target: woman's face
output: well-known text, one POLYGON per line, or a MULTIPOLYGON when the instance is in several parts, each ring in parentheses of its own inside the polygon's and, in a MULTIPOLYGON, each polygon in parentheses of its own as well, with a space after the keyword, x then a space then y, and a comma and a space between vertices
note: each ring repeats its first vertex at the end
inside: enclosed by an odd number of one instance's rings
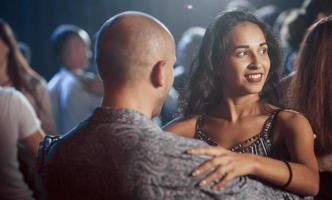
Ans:
POLYGON ((269 73, 270 65, 270 60, 268 54, 268 46, 264 35, 261 29, 256 24, 249 22, 241 22, 235 26, 228 36, 229 46, 223 66, 221 70, 221 75, 223 83, 223 90, 226 94, 234 96, 241 96, 249 94, 258 94, 262 89, 269 73))

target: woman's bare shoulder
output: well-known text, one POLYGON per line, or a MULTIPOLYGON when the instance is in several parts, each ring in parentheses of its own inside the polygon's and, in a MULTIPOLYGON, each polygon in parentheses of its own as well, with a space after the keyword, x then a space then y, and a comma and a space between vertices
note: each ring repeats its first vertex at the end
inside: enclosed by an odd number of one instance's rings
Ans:
POLYGON ((278 120, 289 126, 295 126, 299 124, 308 123, 308 121, 306 117, 301 113, 294 110, 288 109, 284 109, 283 111, 282 109, 278 115, 278 120))
POLYGON ((280 112, 277 117, 277 127, 276 127, 279 132, 283 134, 287 134, 287 136, 296 136, 294 137, 301 135, 305 138, 305 135, 313 135, 313 132, 309 122, 305 116, 299 112, 293 110, 287 109, 281 111, 280 112))
POLYGON ((176 134, 181 136, 193 138, 195 133, 196 122, 198 117, 199 116, 191 116, 189 117, 180 117, 173 120, 164 126, 163 127, 164 130, 170 132, 172 132, 176 134))

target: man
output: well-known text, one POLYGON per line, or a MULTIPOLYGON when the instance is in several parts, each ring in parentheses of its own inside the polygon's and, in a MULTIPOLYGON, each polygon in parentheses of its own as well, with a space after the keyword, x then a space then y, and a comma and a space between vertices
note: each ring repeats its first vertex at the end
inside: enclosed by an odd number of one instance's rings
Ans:
MULTIPOLYGON (((163 131, 149 120, 159 113, 163 102, 173 82, 173 65, 175 61, 175 49, 174 40, 167 28, 154 18, 145 14, 136 12, 126 12, 115 16, 106 22, 99 32, 96 47, 96 57, 98 68, 104 84, 104 97, 101 107, 97 108, 92 116, 62 138, 50 144, 47 140, 42 148, 41 158, 45 160, 41 168, 47 191, 47 199, 142 199, 146 200, 155 199, 264 199, 267 187, 260 183, 246 177, 236 178, 220 190, 212 190, 208 187, 198 187, 197 183, 203 177, 194 177, 190 175, 193 169, 207 159, 207 157, 195 157, 186 153, 188 149, 204 145, 202 142, 177 136, 163 131)), ((280 193, 276 198, 282 197, 280 193)))
POLYGON ((22 145, 32 155, 36 154, 38 146, 44 135, 43 131, 41 129, 40 122, 36 115, 33 108, 26 98, 19 92, 12 88, 4 88, 0 86, 0 165, 0 199, 24 199, 28 200, 33 199, 33 193, 25 182, 23 176, 19 168, 19 164, 17 156, 18 148, 18 144, 22 145))
POLYGON ((48 84, 53 113, 57 128, 57 132, 61 135, 65 134, 68 131, 91 114, 94 109, 99 105, 101 100, 102 86, 100 79, 92 73, 88 73, 84 70, 89 66, 90 50, 90 39, 87 33, 82 29, 73 25, 60 25, 54 32, 52 35, 52 43, 54 52, 61 67, 60 71, 52 78, 48 84))

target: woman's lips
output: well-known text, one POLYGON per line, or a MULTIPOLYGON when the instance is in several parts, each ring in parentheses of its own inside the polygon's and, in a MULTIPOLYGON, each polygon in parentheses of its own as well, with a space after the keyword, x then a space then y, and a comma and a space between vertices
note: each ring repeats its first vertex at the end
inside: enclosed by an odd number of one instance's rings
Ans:
POLYGON ((246 74, 245 77, 246 78, 248 82, 256 83, 261 81, 263 76, 263 74, 261 73, 254 73, 250 74, 246 74))

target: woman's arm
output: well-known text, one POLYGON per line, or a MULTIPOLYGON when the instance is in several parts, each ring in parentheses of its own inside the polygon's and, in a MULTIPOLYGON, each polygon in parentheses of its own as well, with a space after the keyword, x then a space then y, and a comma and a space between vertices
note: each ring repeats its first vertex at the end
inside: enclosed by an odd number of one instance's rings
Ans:
MULTIPOLYGON (((275 134, 280 134, 280 139, 285 141, 291 158, 289 163, 291 168, 292 178, 289 184, 285 189, 303 195, 317 195, 319 188, 319 179, 317 161, 314 154, 313 143, 313 133, 309 123, 303 115, 290 111, 282 111, 278 116, 275 132, 275 134)), ((230 180, 238 176, 247 175, 254 175, 274 184, 278 186, 283 186, 288 182, 290 175, 290 171, 284 161, 274 159, 245 153, 243 154, 232 152, 221 147, 207 147, 203 148, 194 149, 189 153, 198 154, 204 154, 214 156, 216 157, 204 163, 193 172, 193 175, 198 175, 214 169, 202 182, 202 185, 207 185, 213 180, 219 179, 223 177, 214 187, 216 189, 221 187, 230 180)))
POLYGON ((286 143, 287 149, 290 155, 291 166, 293 173, 293 178, 290 184, 287 189, 294 192, 302 194, 317 195, 319 188, 319 180, 318 165, 316 157, 314 151, 314 135, 311 126, 307 119, 301 114, 294 111, 287 110, 289 111, 283 111, 279 113, 276 123, 276 133, 280 135, 280 139, 286 143))

